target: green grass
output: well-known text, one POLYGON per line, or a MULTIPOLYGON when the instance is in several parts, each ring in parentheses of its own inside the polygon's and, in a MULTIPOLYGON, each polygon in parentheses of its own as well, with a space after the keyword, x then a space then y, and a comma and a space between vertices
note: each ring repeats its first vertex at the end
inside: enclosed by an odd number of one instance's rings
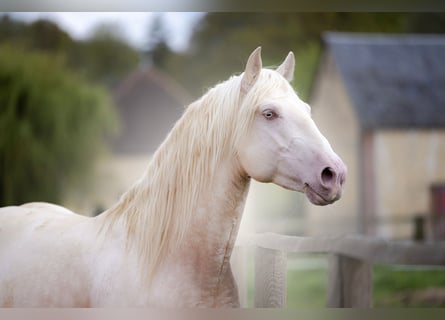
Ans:
MULTIPOLYGON (((445 268, 426 268, 399 266, 375 265, 373 271, 373 307, 445 307, 445 268)), ((290 255, 288 259, 287 288, 287 308, 325 308, 327 295, 327 258, 323 255, 290 255)), ((249 279, 249 306, 253 306, 253 271, 249 279)))
POLYGON ((327 299, 326 290, 326 273, 319 270, 309 270, 305 271, 301 270, 295 270, 288 272, 287 308, 311 308, 324 307, 327 299))
POLYGON ((374 268, 374 274, 373 278, 374 286, 374 305, 377 307, 445 307, 445 269, 420 268, 377 265, 374 268))
POLYGON ((327 296, 327 260, 324 255, 296 255, 295 256, 289 255, 288 262, 287 285, 287 308, 310 308, 325 307, 327 296))

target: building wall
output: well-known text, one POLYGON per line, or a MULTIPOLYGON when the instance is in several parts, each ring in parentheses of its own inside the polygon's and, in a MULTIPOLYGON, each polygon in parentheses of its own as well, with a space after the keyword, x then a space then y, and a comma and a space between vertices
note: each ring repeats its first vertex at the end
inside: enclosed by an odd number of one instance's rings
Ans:
MULTIPOLYGON (((313 110, 313 118, 334 149, 348 166, 348 175, 343 196, 337 203, 324 207, 317 207, 306 202, 306 233, 310 235, 335 235, 360 231, 361 220, 371 225, 373 234, 384 237, 396 239, 408 239, 412 237, 414 216, 421 213, 430 219, 430 188, 432 184, 445 183, 445 171, 443 167, 445 160, 445 130, 381 130, 364 133, 360 132, 356 117, 339 72, 329 53, 323 58, 312 96, 311 103, 313 110), (368 209, 373 211, 372 216, 364 217, 365 203, 361 204, 361 189, 366 193, 368 209), (372 165, 366 173, 360 173, 364 168, 362 161, 372 165), (370 183, 362 179, 372 178, 370 183), (373 159, 362 159, 361 157, 370 157, 373 159)), ((427 224, 427 234, 429 229, 427 224)))
POLYGON ((358 184, 359 176, 359 168, 358 155, 360 136, 357 121, 340 75, 329 53, 323 57, 310 102, 312 109, 313 118, 320 130, 331 144, 334 150, 342 159, 348 167, 348 173, 342 198, 337 202, 331 205, 322 207, 312 205, 307 200, 306 211, 306 235, 336 235, 357 232, 360 188, 358 184))
POLYGON ((98 166, 94 176, 90 178, 91 183, 83 188, 79 188, 68 193, 63 205, 76 212, 88 216, 92 216, 110 207, 119 200, 120 196, 132 186, 144 173, 151 157, 150 153, 136 155, 114 154, 103 158, 98 166))
POLYGON ((392 238, 411 238, 413 231, 413 218, 415 214, 427 214, 430 210, 430 186, 435 183, 445 183, 445 130, 413 130, 403 130, 379 131, 375 133, 374 142, 375 170, 376 175, 375 179, 376 209, 378 222, 377 229, 379 235, 392 238))

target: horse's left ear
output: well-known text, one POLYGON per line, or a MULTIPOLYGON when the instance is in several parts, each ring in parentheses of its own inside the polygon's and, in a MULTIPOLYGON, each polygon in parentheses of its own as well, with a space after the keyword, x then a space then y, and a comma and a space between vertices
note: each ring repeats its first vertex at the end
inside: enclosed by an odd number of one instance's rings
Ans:
POLYGON ((295 58, 293 53, 291 50, 283 62, 276 70, 279 73, 286 79, 290 82, 293 80, 293 77, 295 65, 295 58))
POLYGON ((261 47, 258 47, 252 52, 247 61, 245 71, 242 78, 241 83, 241 92, 245 94, 250 90, 257 80, 262 68, 261 47))

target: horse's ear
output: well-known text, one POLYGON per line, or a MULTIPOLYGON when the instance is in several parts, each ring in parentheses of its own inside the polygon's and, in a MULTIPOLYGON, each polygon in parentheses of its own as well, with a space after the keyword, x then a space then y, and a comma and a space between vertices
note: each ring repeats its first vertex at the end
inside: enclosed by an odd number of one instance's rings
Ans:
POLYGON ((261 47, 257 47, 251 54, 248 59, 243 77, 241 81, 241 90, 243 93, 247 93, 255 83, 257 80, 259 75, 262 68, 261 47))
POLYGON ((286 79, 287 79, 290 83, 293 79, 295 64, 295 58, 293 53, 291 50, 283 62, 276 70, 279 73, 286 79))

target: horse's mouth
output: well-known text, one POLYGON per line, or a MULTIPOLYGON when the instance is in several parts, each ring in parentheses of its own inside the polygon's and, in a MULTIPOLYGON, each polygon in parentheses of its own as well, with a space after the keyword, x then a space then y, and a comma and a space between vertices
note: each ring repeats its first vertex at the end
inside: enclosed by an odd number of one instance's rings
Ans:
POLYGON ((338 195, 334 197, 330 200, 328 199, 324 196, 319 193, 307 183, 305 183, 303 189, 303 191, 306 196, 310 201, 311 203, 322 206, 330 204, 334 202, 339 199, 338 195))

